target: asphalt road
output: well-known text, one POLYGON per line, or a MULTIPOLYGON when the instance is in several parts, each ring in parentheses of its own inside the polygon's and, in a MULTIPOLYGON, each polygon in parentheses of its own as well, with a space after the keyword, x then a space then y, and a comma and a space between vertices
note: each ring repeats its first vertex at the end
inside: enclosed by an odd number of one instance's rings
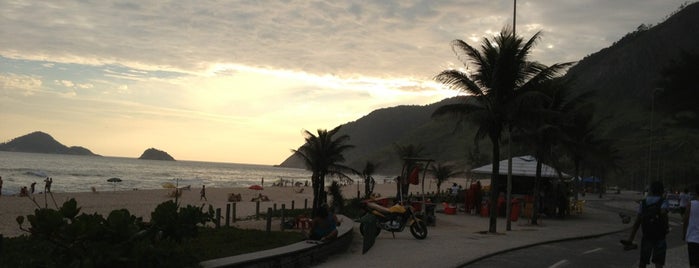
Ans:
MULTIPOLYGON (((597 268, 610 267, 638 267, 639 255, 639 250, 624 251, 618 240, 627 238, 629 232, 622 232, 595 238, 576 240, 540 245, 500 254, 471 264, 466 267, 547 267, 551 268, 570 267, 593 267, 597 268)), ((686 245, 681 240, 681 226, 678 220, 670 220, 671 230, 667 237, 668 250, 686 245)), ((640 244, 640 229, 635 241, 640 244)))

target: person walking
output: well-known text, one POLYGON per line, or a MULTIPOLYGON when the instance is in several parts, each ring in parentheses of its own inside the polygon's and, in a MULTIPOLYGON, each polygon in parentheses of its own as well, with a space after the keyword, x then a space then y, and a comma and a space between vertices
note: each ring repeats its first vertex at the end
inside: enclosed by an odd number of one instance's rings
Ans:
POLYGON ((200 192, 200 202, 203 198, 203 200, 208 201, 207 197, 206 196, 206 192, 205 185, 202 185, 202 188, 200 192))
MULTIPOLYGON (((687 205, 687 211, 683 215, 683 240, 686 240, 689 259, 689 266, 693 268, 699 268, 699 200, 691 200, 687 205)), ((695 194, 699 195, 699 183, 694 188, 695 194)))
POLYGON ((36 182, 32 182, 34 183, 31 183, 30 188, 30 193, 33 194, 34 194, 35 190, 35 188, 36 182))
POLYGON ((474 200, 475 212, 476 214, 480 214, 480 212, 482 205, 482 186, 480 181, 478 180, 476 183, 474 190, 474 200))
POLYGON ((644 268, 652 261, 657 268, 663 267, 665 263, 667 245, 665 237, 669 230, 668 215, 668 202, 661 197, 665 189, 661 181, 654 181, 650 186, 650 192, 648 196, 641 201, 635 221, 628 240, 619 240, 624 246, 624 250, 636 249, 637 245, 633 243, 637 231, 640 227, 642 231, 639 268, 644 268))
POLYGON ((687 188, 685 188, 683 192, 679 196, 679 207, 680 215, 684 216, 684 214, 686 210, 689 203, 691 197, 689 194, 689 189, 687 188))

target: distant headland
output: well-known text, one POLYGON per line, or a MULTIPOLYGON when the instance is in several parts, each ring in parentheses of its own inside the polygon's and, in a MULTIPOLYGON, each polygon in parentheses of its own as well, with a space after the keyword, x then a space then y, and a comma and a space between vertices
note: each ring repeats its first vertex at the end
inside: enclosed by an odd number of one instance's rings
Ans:
POLYGON ((137 159, 154 160, 158 160, 175 161, 175 159, 166 152, 154 148, 150 148, 146 150, 145 150, 141 156, 137 159))
POLYGON ((40 131, 36 131, 26 135, 15 138, 8 142, 0 143, 0 151, 2 151, 36 153, 57 154, 81 155, 100 156, 93 153, 88 149, 80 146, 74 146, 68 147, 55 140, 51 135, 40 131))

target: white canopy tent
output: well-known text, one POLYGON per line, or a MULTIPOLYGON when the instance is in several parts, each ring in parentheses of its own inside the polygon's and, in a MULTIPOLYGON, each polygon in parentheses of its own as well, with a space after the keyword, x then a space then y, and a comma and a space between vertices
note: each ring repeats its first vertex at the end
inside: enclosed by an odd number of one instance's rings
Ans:
MULTIPOLYGON (((532 155, 528 155, 524 156, 512 157, 512 176, 529 177, 536 177, 536 166, 538 161, 532 155)), ((555 168, 542 163, 541 177, 550 178, 558 178, 559 175, 555 168)), ((473 169, 470 172, 477 174, 491 174, 493 166, 491 164, 473 169)), ((504 175, 505 177, 508 173, 508 160, 506 159, 499 162, 499 175, 504 175)), ((570 178, 571 176, 565 173, 560 174, 565 178, 570 178)))

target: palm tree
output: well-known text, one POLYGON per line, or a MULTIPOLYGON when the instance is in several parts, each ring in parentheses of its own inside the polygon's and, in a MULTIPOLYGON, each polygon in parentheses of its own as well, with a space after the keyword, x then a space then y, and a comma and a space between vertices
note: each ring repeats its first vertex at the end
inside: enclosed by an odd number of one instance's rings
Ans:
POLYGON ((556 167, 557 161, 561 156, 555 148, 565 143, 568 138, 564 130, 577 122, 569 120, 580 116, 580 110, 589 106, 588 98, 590 93, 574 94, 570 86, 570 80, 558 79, 552 79, 538 85, 540 86, 534 91, 538 94, 535 101, 530 101, 530 106, 524 113, 530 113, 527 116, 529 120, 523 121, 520 128, 521 134, 519 138, 523 139, 525 144, 529 145, 534 152, 537 162, 535 183, 534 190, 534 209, 532 217, 532 224, 537 224, 537 217, 539 208, 538 195, 540 184, 542 163, 545 162, 553 163, 556 167))
MULTIPOLYGON (((574 112, 569 114, 565 120, 570 123, 562 125, 562 130, 565 137, 562 142, 561 146, 570 158, 573 165, 573 178, 577 179, 582 176, 583 164, 594 157, 591 156, 593 149, 597 143, 601 142, 596 134, 602 121, 593 121, 594 115, 594 108, 592 104, 588 102, 587 104, 581 106, 574 112)), ((573 183, 574 194, 573 196, 575 201, 578 201, 579 183, 573 183)))
MULTIPOLYGON (((515 36, 510 28, 505 28, 501 33, 492 39, 484 38, 481 45, 480 50, 469 45, 461 40, 452 41, 452 48, 468 69, 469 62, 476 66, 474 71, 468 73, 457 70, 447 70, 443 71, 435 77, 437 81, 450 88, 462 91, 472 96, 464 97, 463 102, 439 107, 433 115, 455 114, 460 115, 466 115, 479 126, 476 135, 476 139, 489 138, 492 144, 492 159, 493 167, 491 176, 489 232, 495 233, 497 228, 497 218, 495 206, 499 182, 498 177, 499 173, 500 147, 500 141, 503 130, 512 125, 516 120, 515 102, 519 97, 519 91, 534 89, 541 83, 554 77, 571 63, 556 64, 549 66, 527 60, 535 42, 540 38, 540 31, 526 42, 521 38, 515 36)), ((526 107, 522 105, 519 109, 526 107)))
POLYGON ((437 163, 429 167, 428 172, 435 177, 437 186, 437 192, 440 193, 441 184, 451 178, 463 173, 460 171, 456 171, 454 165, 443 164, 441 163, 437 163))
POLYGON ((606 174, 613 172, 619 173, 623 171, 619 164, 621 160, 619 150, 614 145, 613 141, 609 139, 597 139, 592 142, 588 156, 585 162, 586 167, 596 176, 605 177, 606 174))
POLYGON ((378 166, 378 164, 376 164, 370 161, 367 161, 361 173, 362 177, 364 178, 365 184, 365 198, 369 198, 370 197, 372 193, 374 188, 375 182, 372 176, 375 172, 378 166))
POLYGON ((325 182, 326 176, 336 176, 346 179, 350 179, 344 172, 354 172, 351 168, 340 164, 345 161, 343 153, 355 146, 346 144, 349 139, 349 135, 341 135, 338 137, 334 137, 338 132, 340 128, 339 126, 329 131, 322 129, 317 129, 317 136, 306 130, 304 131, 306 143, 297 150, 291 151, 302 158, 308 170, 312 172, 311 178, 313 189, 313 196, 314 194, 312 216, 316 215, 321 204, 326 203, 325 182))

